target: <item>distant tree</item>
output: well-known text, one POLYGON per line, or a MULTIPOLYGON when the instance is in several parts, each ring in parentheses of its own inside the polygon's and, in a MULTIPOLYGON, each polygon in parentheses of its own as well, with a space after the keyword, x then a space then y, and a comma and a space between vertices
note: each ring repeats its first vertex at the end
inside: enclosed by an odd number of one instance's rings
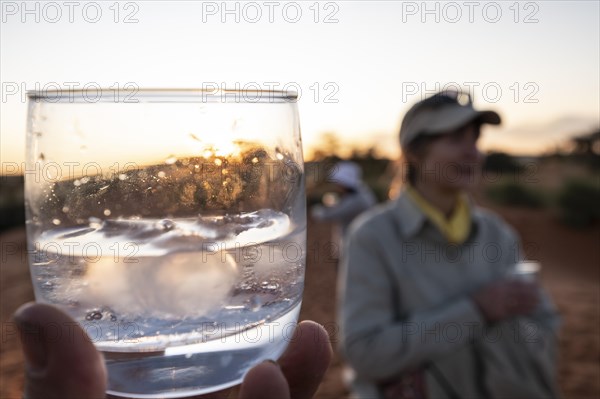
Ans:
POLYGON ((578 161, 583 163, 594 170, 600 170, 600 130, 599 130, 592 133, 576 136, 570 140, 573 149, 570 154, 578 161))
POLYGON ((339 152, 341 145, 341 141, 335 132, 326 132, 321 135, 319 142, 314 151, 314 156, 315 160, 323 160, 327 158, 339 158, 339 152))
POLYGON ((369 147, 353 147, 351 154, 350 159, 354 161, 369 161, 378 160, 381 158, 377 155, 377 151, 375 146, 371 146, 369 147))
POLYGON ((582 135, 572 138, 572 142, 574 145, 573 153, 587 156, 600 155, 600 130, 593 133, 589 134, 582 135))

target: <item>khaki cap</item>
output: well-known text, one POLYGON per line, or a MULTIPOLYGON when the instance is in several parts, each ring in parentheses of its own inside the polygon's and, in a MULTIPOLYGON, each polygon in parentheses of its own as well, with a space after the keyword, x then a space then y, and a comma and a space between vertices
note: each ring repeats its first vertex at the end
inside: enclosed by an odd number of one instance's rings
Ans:
POLYGON ((471 122, 476 121, 482 124, 500 125, 501 121, 499 114, 492 110, 479 111, 474 109, 470 97, 467 93, 457 92, 440 92, 413 105, 406 114, 403 119, 400 131, 400 142, 403 149, 418 137, 424 135, 437 135, 449 133, 471 122))

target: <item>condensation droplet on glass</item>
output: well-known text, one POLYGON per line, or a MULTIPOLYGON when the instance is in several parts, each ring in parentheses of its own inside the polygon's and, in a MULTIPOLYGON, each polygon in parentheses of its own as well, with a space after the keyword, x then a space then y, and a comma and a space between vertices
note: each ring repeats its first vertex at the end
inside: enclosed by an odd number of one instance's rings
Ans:
POLYGON ((254 157, 251 162, 254 164, 258 163, 259 161, 257 157, 254 157))
POLYGON ((45 155, 42 153, 40 153, 38 157, 38 160, 43 161, 45 160, 45 155))
POLYGON ((157 175, 160 178, 164 178, 166 175, 164 171, 159 171, 157 175))
POLYGON ((171 220, 167 219, 163 219, 158 222, 156 227, 164 231, 169 231, 176 227, 174 226, 177 224, 171 220))
POLYGON ((278 160, 282 160, 284 157, 284 155, 278 152, 276 153, 276 157, 278 160))
POLYGON ((204 151, 202 156, 205 158, 210 158, 213 154, 214 153, 210 150, 206 150, 204 151))
POLYGON ((251 311, 255 312, 261 309, 263 304, 261 299, 258 295, 254 295, 254 296, 250 298, 249 303, 249 307, 251 311))
POLYGON ((90 180, 90 178, 86 176, 87 177, 84 177, 80 179, 81 183, 81 184, 85 184, 89 182, 90 180))
POLYGON ((103 212, 104 215, 106 216, 110 216, 111 214, 111 210, 109 209, 105 209, 103 212))
POLYGON ((177 162, 177 158, 173 155, 171 155, 165 160, 165 164, 170 165, 171 165, 177 162))
POLYGON ((52 221, 53 224, 57 226, 61 224, 61 220, 57 218, 54 218, 52 221))
POLYGON ((123 174, 119 174, 118 179, 119 177, 119 180, 123 181, 127 179, 127 175, 122 173, 123 174))
POLYGON ((215 158, 215 162, 214 160, 215 165, 219 166, 222 165, 222 160, 218 158, 216 160, 215 158))
POLYGON ((93 311, 88 312, 85 317, 86 320, 90 321, 97 320, 101 320, 103 316, 101 312, 97 310, 93 310, 93 311))
POLYGON ((44 283, 43 282, 42 287, 45 289, 49 289, 53 287, 53 283, 48 281, 44 283))
POLYGON ((64 213, 68 213, 70 209, 68 206, 63 206, 62 211, 64 213))
POLYGON ((225 175, 229 173, 227 169, 223 169, 222 171, 222 175, 223 174, 225 175))

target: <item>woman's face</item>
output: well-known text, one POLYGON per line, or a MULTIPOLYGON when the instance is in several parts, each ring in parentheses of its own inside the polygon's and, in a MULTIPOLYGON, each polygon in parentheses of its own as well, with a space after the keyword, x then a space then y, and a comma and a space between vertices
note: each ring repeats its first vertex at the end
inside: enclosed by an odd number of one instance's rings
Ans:
POLYGON ((476 123, 471 123, 455 131, 437 136, 427 143, 424 149, 418 154, 408 154, 408 159, 418 165, 417 184, 434 185, 445 191, 457 191, 467 189, 474 185, 479 174, 483 158, 477 147, 477 143, 480 133, 480 125, 476 123))

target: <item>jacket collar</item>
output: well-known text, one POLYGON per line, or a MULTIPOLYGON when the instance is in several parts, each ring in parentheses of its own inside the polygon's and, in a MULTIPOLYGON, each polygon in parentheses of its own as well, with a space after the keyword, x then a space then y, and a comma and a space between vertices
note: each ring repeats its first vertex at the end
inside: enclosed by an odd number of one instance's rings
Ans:
POLYGON ((411 199, 404 188, 396 200, 396 210, 395 215, 397 218, 398 225, 404 238, 411 238, 418 233, 426 221, 426 217, 416 204, 411 199))
MULTIPOLYGON (((405 188, 403 189, 396 201, 394 214, 397 219, 397 224, 402 234, 406 239, 414 237, 422 228, 424 224, 428 222, 428 218, 422 211, 413 201, 407 193, 405 188)), ((471 214, 472 225, 474 230, 480 218, 480 215, 476 208, 469 198, 468 204, 471 214)))

